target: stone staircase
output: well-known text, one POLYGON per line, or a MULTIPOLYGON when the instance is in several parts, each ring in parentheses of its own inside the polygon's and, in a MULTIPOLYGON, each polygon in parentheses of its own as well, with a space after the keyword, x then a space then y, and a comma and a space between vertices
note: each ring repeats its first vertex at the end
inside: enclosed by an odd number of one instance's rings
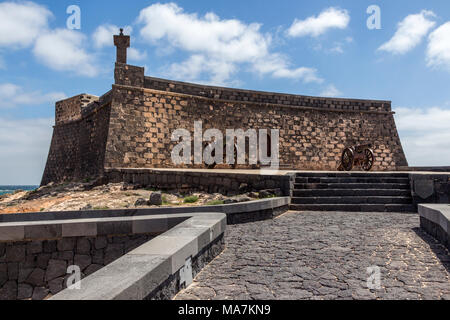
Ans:
POLYGON ((398 173, 376 173, 354 172, 324 173, 312 173, 298 173, 296 176, 294 189, 290 209, 297 211, 353 211, 368 212, 417 212, 415 207, 412 202, 411 190, 409 181, 408 174, 398 173))

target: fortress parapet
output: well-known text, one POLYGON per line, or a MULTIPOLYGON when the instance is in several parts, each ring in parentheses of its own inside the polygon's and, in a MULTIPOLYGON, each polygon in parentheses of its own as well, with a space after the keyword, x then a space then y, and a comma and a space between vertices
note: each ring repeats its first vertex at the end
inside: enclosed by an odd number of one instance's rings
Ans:
POLYGON ((93 102, 98 101, 99 97, 93 95, 85 94, 81 94, 61 101, 56 102, 55 109, 55 121, 56 125, 74 121, 80 120, 82 116, 82 110, 93 102))

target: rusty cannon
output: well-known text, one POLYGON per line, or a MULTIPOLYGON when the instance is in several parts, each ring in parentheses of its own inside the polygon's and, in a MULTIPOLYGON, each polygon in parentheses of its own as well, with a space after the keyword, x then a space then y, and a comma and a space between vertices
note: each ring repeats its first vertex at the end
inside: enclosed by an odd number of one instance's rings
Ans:
POLYGON ((340 171, 351 171, 354 166, 359 166, 365 171, 369 171, 372 169, 374 162, 374 153, 372 149, 372 144, 361 145, 348 147, 344 149, 341 159, 341 163, 338 169, 340 171))

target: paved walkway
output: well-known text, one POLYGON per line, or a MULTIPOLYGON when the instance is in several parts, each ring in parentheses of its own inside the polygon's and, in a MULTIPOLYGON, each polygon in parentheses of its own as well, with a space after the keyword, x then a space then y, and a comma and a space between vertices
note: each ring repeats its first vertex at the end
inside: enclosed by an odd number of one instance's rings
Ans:
POLYGON ((228 226, 226 238, 226 250, 199 273, 192 285, 177 295, 176 299, 450 299, 450 257, 445 248, 419 229, 419 219, 417 215, 386 213, 289 212, 273 220, 232 226, 228 226), (377 290, 367 288, 367 269, 371 266, 378 266, 380 270, 381 288, 377 290))

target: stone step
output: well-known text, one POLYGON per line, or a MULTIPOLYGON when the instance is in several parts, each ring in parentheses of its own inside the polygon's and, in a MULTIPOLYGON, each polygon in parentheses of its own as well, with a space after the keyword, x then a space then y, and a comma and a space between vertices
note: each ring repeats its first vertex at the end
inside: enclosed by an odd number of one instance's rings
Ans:
POLYGON ((291 201, 292 204, 412 204, 412 197, 393 197, 371 196, 339 196, 337 197, 293 197, 291 201))
POLYGON ((294 190, 305 189, 395 189, 410 190, 410 184, 408 183, 294 183, 294 190))
POLYGON ((408 178, 410 174, 406 173, 391 173, 379 172, 381 173, 375 172, 301 172, 296 174, 296 177, 364 177, 369 178, 373 177, 380 178, 408 178))
POLYGON ((409 184, 409 178, 391 177, 297 177, 294 183, 398 183, 402 183, 409 184))
POLYGON ((291 204, 290 210, 297 211, 332 211, 365 212, 399 212, 416 213, 417 211, 414 205, 396 204, 336 204, 291 204))
POLYGON ((339 196, 411 196, 411 191, 407 189, 306 189, 302 190, 293 190, 293 197, 316 197, 339 196))

